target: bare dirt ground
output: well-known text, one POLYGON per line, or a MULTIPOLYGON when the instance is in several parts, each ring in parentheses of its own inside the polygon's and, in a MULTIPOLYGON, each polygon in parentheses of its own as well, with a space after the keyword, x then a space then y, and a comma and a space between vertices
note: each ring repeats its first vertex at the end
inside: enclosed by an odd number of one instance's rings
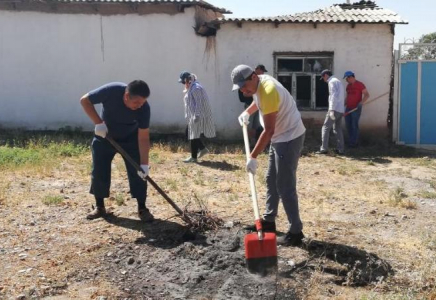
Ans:
MULTIPOLYGON (((158 220, 150 224, 142 224, 137 218, 135 200, 130 198, 124 163, 118 156, 113 164, 112 196, 106 203, 114 213, 110 218, 88 221, 84 218, 94 201, 89 191, 90 154, 80 155, 37 167, 6 168, 0 174, 0 299, 296 299, 436 299, 436 162, 434 154, 386 145, 366 145, 343 156, 315 156, 316 145, 310 144, 310 136, 298 170, 298 185, 301 212, 306 239, 302 248, 278 247, 279 264, 278 273, 265 277, 248 274, 245 267, 242 225, 252 223, 252 209, 242 147, 211 145, 212 154, 197 164, 185 164, 181 161, 187 154, 182 143, 154 143, 151 158, 151 176, 179 206, 194 210, 203 207, 224 220, 225 225, 219 230, 187 236, 185 225, 160 195, 150 185, 147 205, 158 220)), ((264 208, 266 155, 260 157, 260 170, 256 176, 261 212, 264 208)), ((283 233, 287 230, 284 212, 281 207, 277 229, 283 233)))

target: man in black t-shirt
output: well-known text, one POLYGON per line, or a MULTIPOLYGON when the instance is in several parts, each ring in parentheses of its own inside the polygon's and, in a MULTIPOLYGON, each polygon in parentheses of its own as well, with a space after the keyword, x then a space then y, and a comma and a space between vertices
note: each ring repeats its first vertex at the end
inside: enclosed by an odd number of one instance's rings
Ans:
POLYGON ((92 158, 93 162, 90 193, 95 195, 96 207, 87 217, 87 219, 94 219, 106 216, 104 198, 109 198, 111 177, 111 164, 116 152, 113 147, 105 138, 108 133, 141 167, 142 171, 137 172, 125 159, 131 193, 132 197, 137 199, 138 205, 138 214, 140 219, 145 222, 151 222, 154 218, 145 205, 147 194, 146 178, 149 174, 149 159, 150 141, 149 137, 150 109, 147 99, 151 93, 148 86, 144 81, 136 80, 127 85, 119 82, 110 83, 100 87, 84 95, 80 101, 85 112, 95 125, 95 135, 92 141, 92 158), (101 116, 98 114, 95 108, 95 104, 102 104, 101 116))

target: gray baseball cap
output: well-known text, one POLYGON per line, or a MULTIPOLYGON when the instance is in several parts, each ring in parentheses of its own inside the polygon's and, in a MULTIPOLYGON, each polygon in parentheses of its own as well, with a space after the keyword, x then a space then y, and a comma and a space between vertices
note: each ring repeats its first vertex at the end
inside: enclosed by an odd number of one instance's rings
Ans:
POLYGON ((233 87, 232 90, 234 91, 239 89, 244 86, 245 82, 247 79, 254 71, 252 68, 246 65, 237 65, 233 70, 231 74, 231 78, 233 83, 233 87))

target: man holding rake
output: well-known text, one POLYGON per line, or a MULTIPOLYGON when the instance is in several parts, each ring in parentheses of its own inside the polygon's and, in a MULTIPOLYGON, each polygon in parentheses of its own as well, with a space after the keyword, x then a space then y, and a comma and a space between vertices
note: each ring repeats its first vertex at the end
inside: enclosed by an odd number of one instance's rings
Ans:
POLYGON ((95 125, 95 135, 92 141, 92 157, 93 161, 90 193, 95 195, 96 207, 91 213, 87 215, 87 219, 94 219, 107 216, 103 199, 109 197, 111 177, 111 163, 117 151, 106 138, 107 134, 117 143, 141 166, 141 171, 137 172, 133 166, 125 159, 125 163, 128 175, 130 190, 132 197, 137 199, 139 218, 144 222, 151 222, 154 218, 145 205, 147 194, 147 184, 145 179, 149 174, 149 157, 150 141, 149 137, 150 107, 147 100, 150 94, 150 90, 147 84, 141 80, 134 80, 127 85, 119 82, 110 83, 100 87, 84 95, 80 101, 85 112, 95 125), (95 104, 102 104, 103 108, 100 117, 95 108, 95 104))

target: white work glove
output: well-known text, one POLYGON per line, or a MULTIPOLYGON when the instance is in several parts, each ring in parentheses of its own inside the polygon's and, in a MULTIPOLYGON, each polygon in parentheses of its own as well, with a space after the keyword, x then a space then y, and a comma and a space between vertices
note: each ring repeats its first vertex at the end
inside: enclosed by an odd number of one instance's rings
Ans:
POLYGON ((241 126, 245 125, 243 124, 247 125, 249 124, 249 120, 250 114, 248 112, 244 111, 238 118, 238 120, 241 126))
POLYGON ((254 175, 255 175, 258 165, 257 159, 253 158, 249 158, 247 161, 246 167, 246 171, 252 173, 254 175))
POLYGON ((329 111, 329 117, 334 121, 336 119, 335 116, 335 112, 333 111, 329 111))
POLYGON ((147 176, 149 175, 149 165, 141 164, 141 171, 138 171, 138 176, 145 181, 147 176))
POLYGON ((105 138, 108 132, 108 129, 105 123, 103 122, 99 124, 96 124, 95 127, 95 135, 99 136, 103 138, 105 138))

